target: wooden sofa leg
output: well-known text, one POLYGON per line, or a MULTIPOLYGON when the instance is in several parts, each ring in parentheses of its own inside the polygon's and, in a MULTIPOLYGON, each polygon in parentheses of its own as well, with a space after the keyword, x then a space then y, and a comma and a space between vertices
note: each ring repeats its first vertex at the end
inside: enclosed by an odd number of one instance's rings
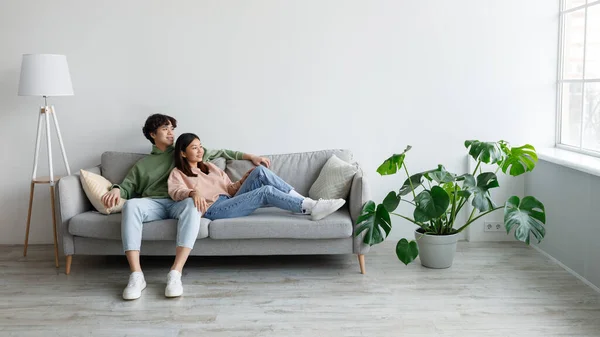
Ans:
POLYGON ((66 271, 65 269, 66 275, 69 275, 71 271, 72 255, 67 255, 66 258, 66 271))
POLYGON ((366 274, 365 265, 364 254, 357 254, 360 267, 361 273, 362 274, 366 274))

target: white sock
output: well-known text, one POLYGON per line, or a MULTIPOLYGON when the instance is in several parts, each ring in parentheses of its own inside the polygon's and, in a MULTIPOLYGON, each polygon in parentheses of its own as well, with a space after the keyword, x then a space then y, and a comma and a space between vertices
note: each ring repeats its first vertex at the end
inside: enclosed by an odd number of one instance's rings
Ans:
POLYGON ((305 197, 297 192, 295 191, 297 190, 292 189, 287 193, 292 196, 301 198, 305 198, 305 197))
POLYGON ((302 214, 311 214, 313 208, 316 204, 317 203, 316 201, 309 198, 304 198, 303 202, 302 203, 302 214))
POLYGON ((143 278, 144 276, 143 272, 132 272, 131 275, 137 274, 142 276, 143 278))

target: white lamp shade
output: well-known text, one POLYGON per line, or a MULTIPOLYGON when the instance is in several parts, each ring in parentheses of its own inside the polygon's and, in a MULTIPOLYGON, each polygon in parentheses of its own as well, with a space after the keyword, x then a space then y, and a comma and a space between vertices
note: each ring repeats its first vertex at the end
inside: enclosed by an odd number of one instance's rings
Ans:
POLYGON ((65 55, 42 54, 24 54, 22 60, 18 96, 66 96, 74 94, 67 62, 65 55))

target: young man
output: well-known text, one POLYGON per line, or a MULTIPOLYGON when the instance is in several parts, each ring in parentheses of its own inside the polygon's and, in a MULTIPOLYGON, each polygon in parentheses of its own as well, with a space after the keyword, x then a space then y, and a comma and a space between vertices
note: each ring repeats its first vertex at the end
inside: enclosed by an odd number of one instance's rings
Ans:
MULTIPOLYGON (((174 166, 173 145, 175 136, 174 131, 178 122, 172 117, 160 114, 155 114, 148 117, 142 130, 146 138, 153 144, 151 153, 136 163, 130 170, 122 183, 113 185, 112 189, 102 197, 102 201, 108 208, 117 204, 122 197, 128 199, 122 210, 122 226, 121 231, 124 250, 130 267, 131 273, 127 287, 123 290, 123 299, 130 300, 139 298, 146 284, 140 264, 140 253, 143 223, 163 219, 177 219, 176 258, 167 276, 166 297, 177 297, 182 295, 183 291, 181 280, 182 269, 192 249, 198 234, 201 215, 195 206, 192 198, 176 202, 169 197, 167 181, 170 173, 174 166)), ((205 157, 208 162, 217 157, 223 157, 227 159, 245 159, 250 160, 256 165, 270 166, 270 160, 266 158, 231 150, 205 150, 205 157)))

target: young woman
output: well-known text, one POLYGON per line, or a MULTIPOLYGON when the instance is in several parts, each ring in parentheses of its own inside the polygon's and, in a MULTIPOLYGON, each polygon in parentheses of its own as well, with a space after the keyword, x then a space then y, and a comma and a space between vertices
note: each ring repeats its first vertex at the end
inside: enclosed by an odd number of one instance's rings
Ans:
POLYGON ((295 191, 292 187, 271 171, 263 166, 259 166, 250 170, 238 182, 232 182, 224 172, 213 164, 203 162, 203 148, 197 135, 189 133, 184 133, 177 139, 174 152, 175 166, 168 179, 168 192, 173 200, 179 201, 191 198, 198 209, 206 218, 213 220, 245 216, 250 214, 255 210, 264 206, 272 206, 298 213, 311 215, 313 220, 319 220, 338 210, 346 201, 342 199, 320 200, 316 201, 302 196, 295 191))

